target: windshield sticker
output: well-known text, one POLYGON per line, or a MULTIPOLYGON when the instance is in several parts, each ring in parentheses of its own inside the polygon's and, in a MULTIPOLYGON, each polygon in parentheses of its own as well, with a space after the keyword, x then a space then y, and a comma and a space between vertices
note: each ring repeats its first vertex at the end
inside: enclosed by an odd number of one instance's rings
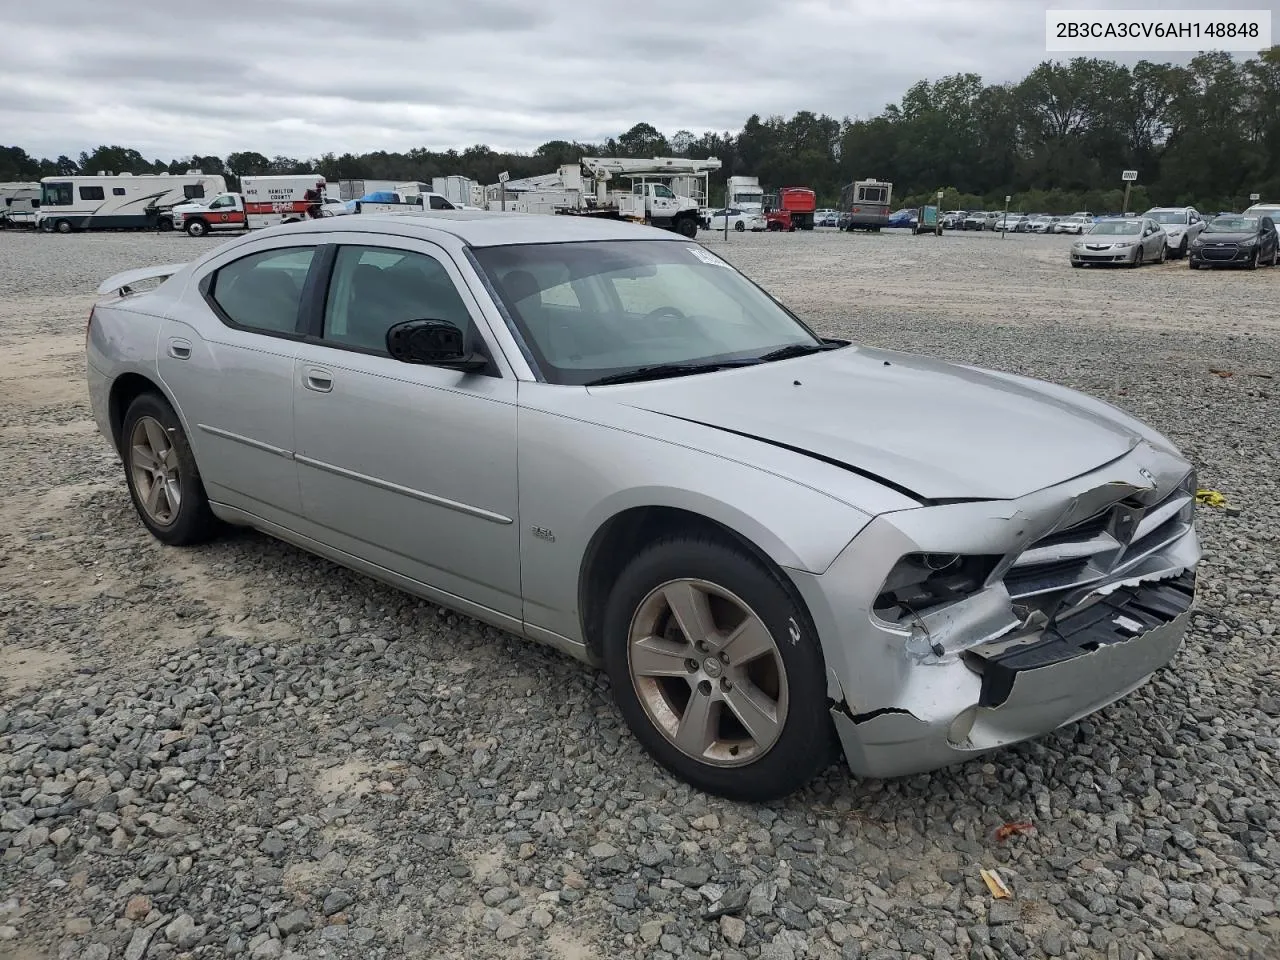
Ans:
POLYGON ((688 250, 702 262, 712 265, 726 267, 729 265, 721 260, 713 254, 706 250, 698 247, 689 247, 688 250))

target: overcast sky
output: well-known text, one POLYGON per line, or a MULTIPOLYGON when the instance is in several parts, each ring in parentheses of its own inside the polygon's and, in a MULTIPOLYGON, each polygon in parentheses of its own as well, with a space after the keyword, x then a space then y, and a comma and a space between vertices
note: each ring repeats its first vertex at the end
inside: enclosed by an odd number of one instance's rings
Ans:
MULTIPOLYGON (((53 17, 33 6, 19 16, 17 0, 2 0, 7 12, 0 20, 0 143, 20 145, 36 156, 74 155, 103 143, 138 147, 149 159, 247 150, 295 156, 488 144, 496 149, 529 150, 550 139, 598 141, 645 120, 665 132, 739 129, 746 117, 808 109, 838 117, 873 115, 920 79, 973 70, 990 82, 1016 80, 1045 58, 1045 8, 1272 9, 1273 27, 1280 29, 1279 0, 671 0, 58 0, 53 17)), ((1146 54, 1149 59, 1179 59, 1176 55, 1146 54)))

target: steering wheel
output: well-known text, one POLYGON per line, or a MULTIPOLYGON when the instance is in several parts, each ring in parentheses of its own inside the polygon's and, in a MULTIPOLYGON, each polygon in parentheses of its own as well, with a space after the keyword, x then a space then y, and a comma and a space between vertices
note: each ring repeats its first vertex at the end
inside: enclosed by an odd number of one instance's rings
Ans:
POLYGON ((682 311, 672 306, 662 306, 655 309, 646 314, 646 320, 666 319, 671 320, 684 320, 688 318, 682 311))

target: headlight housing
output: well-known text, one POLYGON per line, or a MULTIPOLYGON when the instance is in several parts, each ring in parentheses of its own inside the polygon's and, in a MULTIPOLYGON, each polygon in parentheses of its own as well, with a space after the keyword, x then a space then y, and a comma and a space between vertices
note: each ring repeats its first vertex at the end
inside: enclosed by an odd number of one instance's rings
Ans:
POLYGON ((1240 241, 1239 246, 1244 247, 1254 246, 1257 242, 1257 237, 1250 237, 1240 241))
POLYGON ((964 599, 983 589, 988 578, 1002 558, 997 555, 972 555, 921 553, 911 553, 902 557, 893 568, 882 585, 873 606, 875 616, 890 624, 908 627, 918 618, 939 608, 964 599))

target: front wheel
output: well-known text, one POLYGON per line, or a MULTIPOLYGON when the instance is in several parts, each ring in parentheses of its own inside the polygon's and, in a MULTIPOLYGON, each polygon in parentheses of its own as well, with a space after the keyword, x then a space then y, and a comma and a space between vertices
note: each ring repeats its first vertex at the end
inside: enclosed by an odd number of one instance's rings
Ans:
POLYGON ((1178 258, 1183 258, 1187 257, 1189 248, 1187 238, 1184 236, 1178 248, 1177 255, 1178 258))
POLYGON ((56 225, 56 229, 58 233, 66 235, 71 233, 73 228, 70 222, 66 220, 59 220, 56 225))
POLYGON ((202 237, 206 235, 208 231, 208 225, 201 219, 193 219, 186 224, 186 232, 192 237, 202 237))
POLYGON ((739 549, 705 537, 679 536, 657 542, 635 556, 613 585, 604 612, 603 656, 620 711, 638 740, 659 763, 700 790, 741 801, 760 802, 781 798, 800 788, 832 761, 836 741, 827 705, 825 669, 819 642, 802 606, 773 573, 739 549))
POLYGON ((169 545, 187 545, 205 541, 215 534, 218 524, 212 512, 191 450, 177 415, 163 397, 155 393, 143 393, 135 399, 126 411, 121 434, 121 453, 131 498, 142 522, 157 539, 169 545))
POLYGON ((689 239, 696 238, 698 227, 696 219, 686 217, 678 221, 676 228, 679 234, 689 239))
POLYGON ((1136 250, 1134 259, 1130 265, 1134 268, 1140 268, 1144 262, 1144 255, 1142 246, 1140 244, 1136 250))
POLYGON ((1259 263, 1259 252, 1255 249, 1245 267, 1250 270, 1256 270, 1259 263))

